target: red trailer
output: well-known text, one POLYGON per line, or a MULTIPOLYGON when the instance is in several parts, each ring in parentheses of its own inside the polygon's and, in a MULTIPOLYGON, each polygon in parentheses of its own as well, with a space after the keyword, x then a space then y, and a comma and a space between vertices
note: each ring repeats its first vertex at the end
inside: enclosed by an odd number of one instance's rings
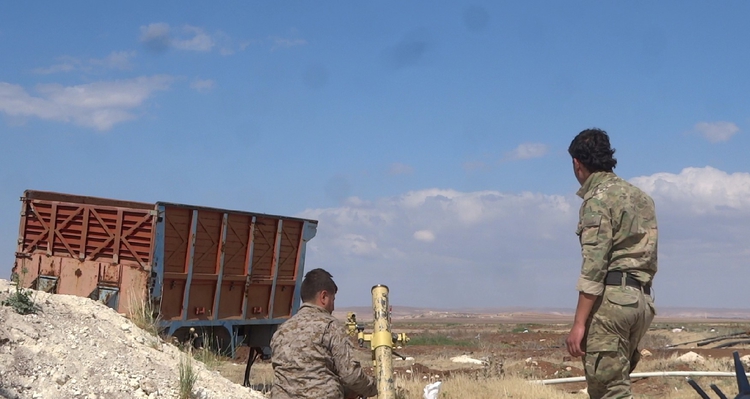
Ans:
POLYGON ((300 304, 300 285, 303 277, 306 243, 316 235, 317 221, 298 218, 158 202, 154 204, 27 190, 21 199, 22 203, 18 245, 13 272, 22 286, 54 293, 76 295, 99 300, 122 313, 128 313, 131 304, 148 299, 160 313, 162 326, 169 335, 180 335, 188 329, 207 330, 232 346, 243 343, 255 348, 266 349, 277 326, 296 312, 300 304))

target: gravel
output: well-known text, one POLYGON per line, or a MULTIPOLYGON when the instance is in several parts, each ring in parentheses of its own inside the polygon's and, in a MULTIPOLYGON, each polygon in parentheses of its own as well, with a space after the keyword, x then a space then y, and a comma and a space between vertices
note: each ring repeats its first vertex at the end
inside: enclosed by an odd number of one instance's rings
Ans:
MULTIPOLYGON (((140 329, 125 317, 101 303, 85 298, 67 295, 54 295, 34 290, 33 298, 40 307, 38 314, 19 315, 9 306, 0 306, 0 398, 17 399, 124 399, 128 398, 161 399, 179 398, 179 360, 188 356, 174 345, 167 343, 140 329)), ((222 377, 218 372, 209 370, 200 362, 193 360, 193 368, 199 376, 191 395, 197 399, 242 398, 266 398, 263 394, 238 385, 222 377)), ((4 299, 16 289, 9 281, 0 279, 0 300, 4 299)))

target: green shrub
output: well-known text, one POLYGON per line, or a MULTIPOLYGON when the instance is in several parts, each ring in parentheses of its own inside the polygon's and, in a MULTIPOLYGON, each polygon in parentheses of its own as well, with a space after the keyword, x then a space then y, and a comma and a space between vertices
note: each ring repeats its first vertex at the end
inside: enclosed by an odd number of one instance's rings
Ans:
POLYGON ((410 338, 408 345, 439 346, 466 346, 466 347, 474 345, 473 341, 465 340, 461 340, 445 335, 430 333, 422 334, 410 338))
POLYGON ((2 301, 2 305, 12 307, 14 311, 22 315, 33 314, 37 313, 40 309, 40 308, 35 302, 33 298, 33 291, 23 289, 18 287, 14 293, 10 294, 8 298, 2 301))

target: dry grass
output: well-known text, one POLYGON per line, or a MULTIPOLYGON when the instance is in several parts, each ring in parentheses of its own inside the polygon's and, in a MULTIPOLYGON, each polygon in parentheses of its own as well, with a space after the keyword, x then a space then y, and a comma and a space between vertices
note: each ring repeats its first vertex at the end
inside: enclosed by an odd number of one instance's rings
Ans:
POLYGON ((225 363, 229 358, 216 352, 215 350, 208 348, 202 348, 194 351, 192 353, 194 359, 204 364, 207 369, 212 370, 216 370, 220 364, 225 363))
MULTIPOLYGON (((444 379, 439 395, 440 399, 463 399, 467 398, 480 399, 503 398, 526 399, 537 399, 541 398, 552 399, 562 399, 581 398, 581 395, 567 393, 554 387, 530 383, 526 380, 517 377, 501 378, 485 378, 477 379, 462 375, 444 379)), ((423 380, 402 379, 397 381, 398 391, 397 397, 401 399, 419 399, 423 397, 423 388, 430 382, 423 380)))
MULTIPOLYGON (((273 384, 274 378, 273 370, 271 366, 270 362, 264 362, 258 361, 252 366, 250 379, 252 387, 256 391, 267 392, 273 384)), ((222 362, 217 366, 216 370, 223 376, 229 380, 237 384, 242 385, 244 377, 245 368, 245 364, 230 362, 222 362)))
POLYGON ((154 307, 152 303, 141 296, 135 295, 128 295, 128 312, 127 317, 138 327, 156 337, 158 338, 160 317, 158 310, 154 307))
MULTIPOLYGON (((222 347, 217 337, 210 333, 208 333, 203 335, 203 342, 202 347, 193 350, 193 339, 191 339, 183 346, 189 347, 194 359, 203 363, 209 370, 217 370, 221 364, 231 361, 231 348, 222 348, 222 347)), ((190 334, 195 334, 193 330, 190 334)))
MULTIPOLYGON (((548 377, 540 375, 539 369, 531 370, 524 358, 531 356, 540 363, 547 362, 549 366, 562 371, 571 365, 579 374, 582 367, 580 359, 565 360, 561 348, 570 325, 547 325, 531 324, 517 325, 423 324, 413 323, 408 326, 409 334, 415 337, 423 333, 425 337, 417 351, 410 351, 409 345, 400 352, 406 356, 415 356, 418 363, 433 370, 475 369, 480 371, 481 366, 452 363, 449 358, 463 353, 475 358, 483 358, 491 353, 512 354, 503 358, 505 377, 489 377, 481 372, 455 373, 442 379, 440 399, 467 398, 561 399, 586 398, 585 394, 577 393, 586 383, 550 385, 543 386, 529 381, 548 377), (473 348, 455 344, 455 342, 475 341, 473 348), (549 333, 543 342, 535 333, 549 333), (503 334, 506 338, 500 339, 490 334, 503 334), (529 328, 529 336, 518 332, 529 328)), ((692 323, 682 333, 671 333, 671 324, 652 328, 642 342, 642 346, 651 349, 663 348, 665 345, 747 330, 748 324, 729 323, 725 325, 692 323)), ((636 399, 694 399, 699 396, 687 383, 684 377, 652 377, 633 381, 636 399)), ((648 357, 641 360, 635 372, 682 370, 718 371, 734 371, 732 358, 707 358, 704 363, 688 365, 678 362, 676 354, 668 358, 648 357)), ((416 376, 396 379, 399 399, 422 399, 424 386, 435 380, 416 376)), ((734 377, 696 377, 696 381, 713 397, 709 384, 717 384, 730 399, 738 393, 734 377)), ((270 386, 274 380, 270 362, 257 362, 252 368, 251 381, 256 389, 270 386)), ((223 363, 218 369, 222 375, 237 383, 241 383, 244 376, 244 364, 223 363)), ((371 366, 370 352, 359 349, 354 356, 366 367, 371 366)), ((408 367, 414 363, 396 361, 393 366, 408 367)), ((566 377, 564 370, 558 377, 566 377)))
MULTIPOLYGON (((440 399, 457 399, 461 398, 480 399, 485 398, 544 399, 562 399, 585 398, 586 396, 576 392, 581 384, 565 384, 544 386, 531 383, 522 373, 510 371, 505 378, 475 378, 469 375, 461 374, 445 378, 441 388, 440 399)), ((648 383, 657 383, 664 388, 651 394, 634 395, 635 399, 694 399, 698 397, 694 390, 687 384, 684 377, 650 377, 648 383)), ((422 399, 424 386, 431 382, 425 379, 401 378, 396 381, 399 399, 422 399)), ((269 362, 258 362, 252 367, 251 380, 254 389, 262 391, 273 383, 273 371, 269 362)), ((674 370, 679 363, 675 356, 665 359, 644 359, 638 366, 637 372, 674 370)), ((707 391, 710 384, 716 384, 730 397, 736 395, 737 388, 734 378, 701 377, 694 379, 707 391)), ((222 362, 217 369, 223 376, 240 385, 244 376, 244 364, 222 362)), ((697 370, 712 371, 733 371, 733 362, 729 359, 708 359, 701 365, 692 367, 697 370)), ((455 368, 455 363, 451 363, 449 359, 444 358, 424 359, 419 362, 435 369, 446 369, 455 368)), ((505 363, 508 369, 516 369, 523 364, 523 360, 511 360, 505 363)), ((580 363, 575 361, 564 363, 580 368, 580 363)), ((554 362, 554 358, 540 357, 539 360, 554 362)))
POLYGON ((193 395, 192 394, 193 389, 197 381, 198 377, 197 371, 193 367, 192 358, 189 354, 180 356, 179 369, 179 399, 191 399, 193 395))

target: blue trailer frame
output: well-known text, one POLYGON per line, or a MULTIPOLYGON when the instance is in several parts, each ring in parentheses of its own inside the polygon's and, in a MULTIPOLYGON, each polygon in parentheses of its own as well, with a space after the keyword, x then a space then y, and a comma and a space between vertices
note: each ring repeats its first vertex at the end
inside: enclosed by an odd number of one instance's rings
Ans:
MULTIPOLYGON (((317 231, 317 221, 280 216, 193 206, 160 202, 156 204, 157 216, 154 232, 154 241, 149 294, 152 303, 157 304, 161 303, 164 288, 165 272, 164 266, 165 254, 165 240, 166 212, 167 206, 192 209, 191 240, 188 245, 190 253, 187 260, 188 277, 183 296, 183 310, 187 308, 193 275, 193 262, 195 254, 195 241, 199 212, 221 212, 223 220, 221 238, 223 243, 227 233, 227 220, 230 214, 238 214, 252 216, 253 223, 258 216, 279 218, 276 240, 280 240, 284 220, 291 220, 303 223, 297 276, 295 282, 291 315, 296 314, 300 306, 300 289, 304 274, 307 242, 315 236, 317 231)), ((286 321, 289 317, 273 317, 273 302, 277 285, 278 270, 275 271, 271 290, 271 303, 268 318, 233 320, 186 320, 187 312, 183 311, 182 320, 161 320, 158 326, 171 337, 181 330, 193 328, 199 330, 222 328, 230 339, 228 348, 233 356, 238 345, 245 344, 251 347, 262 349, 264 353, 270 353, 270 339, 277 326, 286 321)), ((220 255, 220 270, 215 294, 213 314, 218 314, 218 308, 222 295, 222 281, 224 261, 223 251, 220 255)), ((249 277, 253 267, 252 246, 247 267, 249 277)), ((243 316, 247 315, 246 303, 243 303, 243 316)), ((275 257, 278 259, 279 246, 277 245, 275 257)))

